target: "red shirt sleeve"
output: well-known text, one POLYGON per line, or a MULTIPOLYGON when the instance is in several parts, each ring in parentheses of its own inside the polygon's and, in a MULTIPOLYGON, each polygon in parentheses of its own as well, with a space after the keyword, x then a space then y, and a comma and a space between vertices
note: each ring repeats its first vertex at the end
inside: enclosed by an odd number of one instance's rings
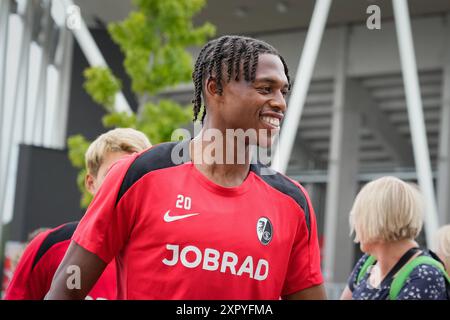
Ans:
POLYGON ((118 195, 124 178, 130 165, 136 158, 139 154, 135 154, 123 158, 116 162, 110 169, 102 185, 88 208, 86 213, 80 222, 72 238, 80 246, 101 258, 105 263, 109 263, 119 252, 126 242, 131 232, 134 223, 136 203, 123 201, 124 196, 117 202, 118 195))
POLYGON ((290 258, 284 286, 282 292, 283 296, 295 293, 308 288, 319 285, 323 283, 323 279, 320 266, 320 252, 317 231, 317 225, 314 210, 307 191, 298 183, 293 182, 299 187, 306 198, 309 214, 309 222, 310 226, 309 231, 306 221, 305 213, 303 212, 298 222, 296 235, 290 258))
POLYGON ((117 282, 116 263, 114 258, 107 266, 101 276, 96 283, 89 293, 86 299, 101 300, 113 300, 117 299, 117 282))
POLYGON ((44 288, 41 289, 41 283, 34 273, 33 264, 37 253, 42 243, 51 231, 52 230, 50 230, 43 232, 34 238, 26 247, 14 272, 13 277, 6 291, 4 299, 7 300, 37 300, 42 299, 47 292, 44 288), (42 291, 43 293, 42 298, 41 297, 42 291))
MULTIPOLYGON (((5 295, 5 300, 43 300, 50 288, 53 277, 67 250, 70 243, 70 239, 58 242, 51 246, 33 267, 37 252, 52 229, 37 236, 27 247, 20 261, 5 295)), ((117 299, 116 270, 114 259, 106 268, 101 276, 88 295, 92 299, 117 299)))

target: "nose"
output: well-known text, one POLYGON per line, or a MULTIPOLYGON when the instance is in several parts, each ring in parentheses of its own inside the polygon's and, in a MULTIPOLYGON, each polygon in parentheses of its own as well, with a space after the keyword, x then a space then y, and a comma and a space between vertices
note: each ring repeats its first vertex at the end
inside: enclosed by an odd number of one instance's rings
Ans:
POLYGON ((286 111, 287 107, 285 96, 283 94, 279 89, 274 96, 273 99, 270 100, 270 107, 274 109, 278 109, 278 111, 280 111, 284 113, 286 111))

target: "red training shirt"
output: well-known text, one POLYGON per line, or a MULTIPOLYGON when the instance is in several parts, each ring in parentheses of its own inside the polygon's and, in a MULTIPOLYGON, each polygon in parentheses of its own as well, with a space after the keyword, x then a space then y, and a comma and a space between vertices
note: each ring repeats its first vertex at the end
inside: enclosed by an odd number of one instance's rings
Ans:
MULTIPOLYGON (((53 229, 44 231, 35 237, 27 246, 14 272, 13 277, 6 291, 4 300, 43 300, 50 288, 53 277, 69 246, 71 237, 77 226, 78 222, 68 223, 53 229)), ((89 294, 87 299, 116 299, 117 295, 116 272, 115 261, 113 260, 108 265, 103 273, 89 294)))
POLYGON ((107 263, 116 256, 118 269, 118 299, 275 299, 322 283, 316 221, 310 199, 302 186, 286 177, 273 171, 271 175, 264 175, 264 170, 272 170, 259 164, 251 165, 249 174, 241 186, 229 188, 220 186, 207 179, 186 157, 186 142, 160 144, 140 154, 136 154, 118 161, 112 167, 74 234, 73 239, 78 245, 95 254, 107 263), (180 154, 184 161, 175 161, 172 154, 180 154))

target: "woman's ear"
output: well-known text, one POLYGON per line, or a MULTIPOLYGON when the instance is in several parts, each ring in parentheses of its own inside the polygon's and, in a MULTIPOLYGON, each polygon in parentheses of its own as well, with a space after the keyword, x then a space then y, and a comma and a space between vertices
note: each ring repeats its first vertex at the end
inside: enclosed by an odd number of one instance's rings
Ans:
POLYGON ((95 192, 95 178, 89 173, 87 173, 85 177, 85 186, 89 193, 91 193, 93 195, 95 192))

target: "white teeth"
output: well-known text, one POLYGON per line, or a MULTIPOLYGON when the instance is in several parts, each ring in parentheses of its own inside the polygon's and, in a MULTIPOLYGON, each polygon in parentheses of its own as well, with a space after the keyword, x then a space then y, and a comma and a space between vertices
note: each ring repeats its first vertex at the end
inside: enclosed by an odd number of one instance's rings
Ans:
POLYGON ((280 119, 273 117, 268 116, 264 116, 260 118, 262 119, 262 120, 274 126, 279 127, 280 125, 280 119))

